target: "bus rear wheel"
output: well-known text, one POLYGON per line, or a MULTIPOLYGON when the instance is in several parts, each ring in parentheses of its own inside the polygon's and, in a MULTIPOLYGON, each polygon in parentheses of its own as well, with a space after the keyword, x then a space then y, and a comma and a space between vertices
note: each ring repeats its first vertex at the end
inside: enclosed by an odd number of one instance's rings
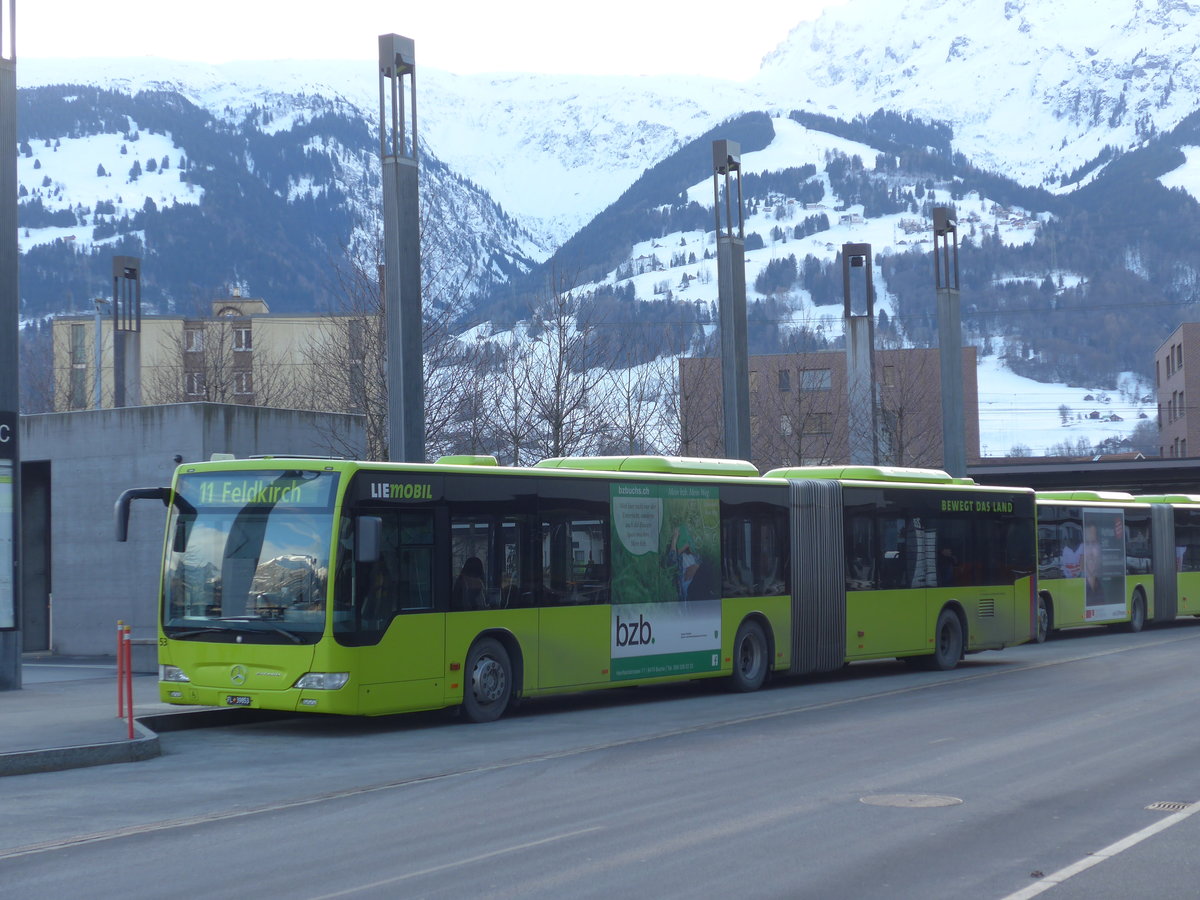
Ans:
POLYGON ((483 638, 476 641, 467 655, 463 702, 461 708, 468 721, 479 723, 494 721, 502 715, 510 703, 513 683, 511 662, 508 653, 500 642, 493 638, 483 638))
POLYGON ((1134 595, 1131 610, 1131 617, 1127 627, 1129 632, 1137 633, 1143 629, 1146 619, 1146 600, 1140 589, 1134 595))
POLYGON ((758 690, 765 681, 768 669, 768 646, 765 633, 761 625, 756 621, 749 619, 742 622, 735 635, 733 647, 733 668, 729 683, 732 690, 740 692, 750 692, 758 690))
POLYGON ((963 647, 963 633, 961 620, 953 610, 946 608, 941 611, 935 630, 933 654, 925 658, 929 669, 939 671, 951 670, 956 667, 962 655, 963 647))

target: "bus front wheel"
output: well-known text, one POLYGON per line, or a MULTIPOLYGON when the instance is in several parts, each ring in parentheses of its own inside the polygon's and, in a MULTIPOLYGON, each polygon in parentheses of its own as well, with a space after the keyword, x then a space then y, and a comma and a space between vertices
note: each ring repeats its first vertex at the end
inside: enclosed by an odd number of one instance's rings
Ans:
POLYGON ((742 622, 735 635, 733 647, 733 667, 730 679, 730 687, 737 692, 750 692, 758 690, 766 679, 768 667, 768 645, 765 633, 761 625, 756 621, 749 619, 742 622))
POLYGON ((1052 617, 1049 604, 1044 596, 1039 596, 1037 601, 1036 618, 1036 629, 1034 637, 1034 641, 1039 644, 1044 643, 1047 639, 1052 629, 1052 617))
POLYGON ((467 681, 464 687, 462 710, 468 721, 479 723, 494 721, 502 715, 508 706, 512 695, 512 668, 508 653, 500 642, 493 638, 482 638, 473 645, 467 657, 466 668, 467 681))
POLYGON ((951 608, 941 610, 935 630, 933 655, 926 657, 928 668, 933 670, 944 671, 955 668, 961 658, 963 649, 963 635, 962 624, 958 616, 951 608))

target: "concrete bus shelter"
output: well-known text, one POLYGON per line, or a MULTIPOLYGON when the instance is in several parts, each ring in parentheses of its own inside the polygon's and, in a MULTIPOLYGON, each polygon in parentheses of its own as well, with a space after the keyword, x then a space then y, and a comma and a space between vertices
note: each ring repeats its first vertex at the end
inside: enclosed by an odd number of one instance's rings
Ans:
POLYGON ((209 460, 212 454, 361 457, 366 451, 362 416, 206 403, 190 403, 22 416, 20 420, 22 455, 22 651, 81 656, 112 656, 115 651, 117 620, 131 625, 139 670, 153 665, 157 590, 166 512, 161 503, 142 502, 133 504, 128 543, 115 542, 112 511, 118 497, 126 488, 168 485, 178 462, 209 460))

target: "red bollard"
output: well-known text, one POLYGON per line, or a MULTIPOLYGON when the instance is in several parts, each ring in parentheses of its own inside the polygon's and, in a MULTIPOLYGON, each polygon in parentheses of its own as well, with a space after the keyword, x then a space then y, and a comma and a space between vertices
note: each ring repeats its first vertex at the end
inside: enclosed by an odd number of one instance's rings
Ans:
POLYGON ((131 741, 134 737, 134 711, 133 707, 131 631, 130 626, 126 625, 124 629, 123 639, 125 687, 127 716, 128 722, 128 737, 131 741))
POLYGON ((117 621, 117 643, 116 647, 117 667, 117 718, 124 718, 124 634, 125 628, 122 620, 117 621))

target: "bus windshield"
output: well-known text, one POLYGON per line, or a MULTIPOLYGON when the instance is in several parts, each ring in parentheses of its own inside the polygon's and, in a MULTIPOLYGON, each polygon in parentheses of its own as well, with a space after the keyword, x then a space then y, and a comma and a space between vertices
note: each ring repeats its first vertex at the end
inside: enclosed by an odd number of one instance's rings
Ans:
POLYGON ((164 573, 163 627, 166 635, 178 639, 316 643, 324 629, 333 504, 337 481, 336 473, 304 471, 256 470, 179 475, 168 528, 169 542, 164 573))

